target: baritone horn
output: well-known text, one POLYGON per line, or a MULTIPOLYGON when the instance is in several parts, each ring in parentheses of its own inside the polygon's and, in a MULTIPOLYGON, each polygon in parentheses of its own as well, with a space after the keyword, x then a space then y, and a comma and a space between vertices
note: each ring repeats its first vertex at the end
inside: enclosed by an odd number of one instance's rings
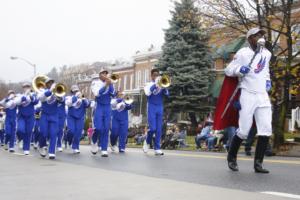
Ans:
POLYGON ((66 94, 66 86, 62 83, 57 83, 55 86, 54 90, 53 91, 53 92, 56 97, 60 97, 60 98, 65 96, 66 94))
POLYGON ((46 84, 45 83, 46 79, 47 79, 49 78, 45 75, 37 75, 32 81, 32 87, 35 92, 39 92, 42 90, 40 89, 44 89, 46 88, 46 84))
POLYGON ((126 104, 131 105, 133 102, 134 101, 132 97, 128 95, 127 94, 124 98, 125 105, 126 104))
POLYGON ((113 84, 117 83, 119 79, 120 78, 118 74, 116 74, 112 73, 109 78, 113 84))
POLYGON ((158 85, 162 88, 168 88, 171 84, 171 80, 169 76, 165 74, 161 76, 160 77, 158 81, 158 85))

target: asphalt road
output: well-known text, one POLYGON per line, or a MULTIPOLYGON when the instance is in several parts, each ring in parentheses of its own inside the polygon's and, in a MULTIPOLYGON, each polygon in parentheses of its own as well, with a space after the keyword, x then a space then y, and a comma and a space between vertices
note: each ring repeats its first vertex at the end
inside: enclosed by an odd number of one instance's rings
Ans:
MULTIPOLYGON (((110 153, 108 158, 102 158, 100 154, 92 155, 88 146, 81 146, 81 154, 75 155, 69 150, 57 153, 57 157, 55 161, 50 161, 39 156, 38 152, 32 151, 30 156, 24 156, 20 153, 12 155, 2 149, 0 152, 1 161, 0 168, 0 174, 3 174, 3 167, 2 162, 20 162, 28 164, 32 169, 33 162, 38 163, 37 166, 46 166, 51 169, 64 164, 83 168, 87 171, 103 171, 112 173, 116 180, 118 180, 118 172, 130 176, 136 176, 140 177, 144 180, 155 178, 154 180, 158 179, 160 183, 164 181, 173 181, 181 187, 186 188, 185 192, 189 193, 190 188, 197 187, 208 187, 207 192, 210 195, 221 195, 233 190, 233 194, 247 195, 252 194, 264 196, 255 196, 254 199, 265 199, 270 196, 273 199, 286 199, 277 197, 277 193, 285 193, 280 195, 289 196, 293 198, 300 198, 300 158, 290 158, 276 157, 266 158, 264 166, 272 172, 269 174, 256 174, 253 170, 253 158, 240 155, 238 160, 240 172, 232 172, 228 170, 225 158, 227 154, 221 153, 193 152, 171 151, 165 151, 165 156, 154 156, 151 150, 148 154, 144 154, 141 149, 128 149, 125 154, 114 153, 110 153), (226 191, 224 193, 218 191, 226 191), (267 193, 268 195, 262 194, 267 193)), ((170 194, 174 193, 177 198, 178 189, 170 188, 170 194)), ((151 182, 153 188, 157 185, 157 181, 151 182)), ((0 195, 4 192, 0 189, 0 195)), ((192 190, 191 195, 196 192, 192 190)), ((207 193, 202 191, 201 195, 207 193)), ((81 180, 85 180, 84 176, 81 180)), ((107 182, 111 182, 109 178, 107 182)), ((86 178, 91 180, 91 177, 86 178)), ((76 184, 81 184, 81 181, 76 184)))

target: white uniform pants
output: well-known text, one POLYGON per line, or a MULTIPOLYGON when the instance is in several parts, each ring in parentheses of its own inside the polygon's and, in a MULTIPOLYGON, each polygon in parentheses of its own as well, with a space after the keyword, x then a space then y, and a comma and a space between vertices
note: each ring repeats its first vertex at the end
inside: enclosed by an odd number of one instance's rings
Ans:
POLYGON ((257 130, 257 135, 260 136, 271 136, 272 132, 272 114, 271 105, 269 97, 267 93, 253 93, 249 92, 244 89, 242 89, 240 99, 241 109, 239 112, 239 128, 237 131, 237 135, 242 139, 246 139, 251 128, 253 123, 253 116, 254 116, 256 124, 257 130))

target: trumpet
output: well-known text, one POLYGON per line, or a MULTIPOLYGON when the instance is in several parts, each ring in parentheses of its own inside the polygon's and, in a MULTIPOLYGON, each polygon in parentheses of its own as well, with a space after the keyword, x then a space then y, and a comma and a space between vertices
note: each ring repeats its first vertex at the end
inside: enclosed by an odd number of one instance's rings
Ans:
POLYGON ((169 76, 165 74, 161 76, 160 76, 157 83, 159 86, 159 87, 163 88, 167 88, 170 87, 171 83, 171 80, 169 76))
POLYGON ((133 102, 134 101, 132 97, 128 95, 127 95, 123 98, 125 103, 126 104, 131 105, 133 102))

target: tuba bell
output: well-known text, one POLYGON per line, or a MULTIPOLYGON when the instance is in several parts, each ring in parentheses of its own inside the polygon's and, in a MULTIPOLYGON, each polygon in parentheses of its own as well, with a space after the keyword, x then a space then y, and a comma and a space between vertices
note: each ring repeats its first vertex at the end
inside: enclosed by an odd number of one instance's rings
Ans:
POLYGON ((66 94, 66 86, 62 83, 57 83, 55 86, 54 90, 53 91, 53 92, 56 97, 60 97, 60 98, 65 96, 66 94))
POLYGON ((46 84, 45 83, 46 79, 47 79, 49 78, 45 75, 37 75, 32 81, 32 87, 35 92, 40 92, 42 88, 43 89, 46 88, 46 84))
POLYGON ((168 88, 171 84, 171 80, 169 76, 165 74, 161 76, 160 77, 158 81, 158 85, 162 88, 168 88))

